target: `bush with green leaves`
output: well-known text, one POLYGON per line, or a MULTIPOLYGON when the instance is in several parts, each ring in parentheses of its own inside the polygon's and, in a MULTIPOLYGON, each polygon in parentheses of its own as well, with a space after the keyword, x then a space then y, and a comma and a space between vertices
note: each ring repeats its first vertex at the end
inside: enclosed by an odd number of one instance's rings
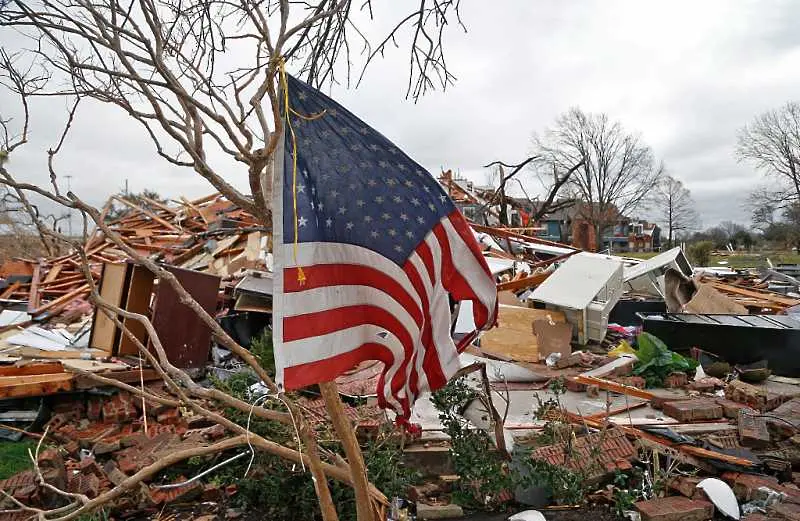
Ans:
POLYGON ((683 372, 688 373, 693 371, 698 367, 698 362, 669 350, 665 343, 650 333, 644 332, 637 336, 638 349, 636 353, 638 360, 634 366, 633 373, 644 378, 648 387, 655 387, 662 386, 666 377, 673 372, 683 372))
POLYGON ((690 245, 688 248, 688 254, 691 261, 698 266, 708 266, 710 263, 710 257, 712 250, 713 252, 714 244, 710 241, 701 241, 690 245))

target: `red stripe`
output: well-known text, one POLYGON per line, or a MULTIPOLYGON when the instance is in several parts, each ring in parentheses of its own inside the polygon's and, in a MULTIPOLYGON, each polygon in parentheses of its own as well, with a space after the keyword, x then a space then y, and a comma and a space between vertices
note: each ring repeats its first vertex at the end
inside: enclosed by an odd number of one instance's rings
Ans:
POLYGON ((324 335, 337 331, 361 325, 370 324, 382 327, 396 336, 401 341, 405 355, 397 374, 402 373, 402 377, 393 379, 391 385, 392 394, 396 396, 403 386, 405 379, 405 368, 412 356, 414 345, 414 340, 400 321, 383 308, 369 305, 356 305, 283 318, 283 343, 324 335))
POLYGON ((359 285, 372 287, 384 292, 408 311, 419 328, 422 324, 423 316, 420 307, 407 291, 392 277, 383 272, 368 266, 353 264, 325 264, 302 267, 307 278, 304 283, 299 282, 296 277, 289 276, 292 268, 284 269, 284 293, 291 293, 323 287, 341 285, 359 285))
POLYGON ((415 251, 420 258, 427 271, 430 283, 434 284, 436 279, 436 275, 434 272, 434 266, 432 253, 429 248, 429 247, 424 240, 416 247, 415 251))
MULTIPOLYGON (((284 387, 288 390, 297 390, 321 382, 333 381, 340 374, 345 372, 365 360, 381 360, 385 365, 378 382, 378 402, 380 407, 389 408, 382 391, 385 379, 386 372, 393 362, 393 353, 382 344, 374 343, 366 343, 356 349, 328 358, 309 363, 286 367, 284 371, 284 387)), ((403 409, 405 417, 410 416, 410 403, 408 398, 397 398, 403 409)))
MULTIPOLYGON (((433 390, 438 387, 433 384, 439 384, 440 381, 445 380, 442 368, 438 359, 438 353, 435 348, 432 329, 433 325, 430 313, 430 300, 425 290, 421 276, 409 260, 403 267, 417 293, 425 304, 424 308, 425 324, 422 330, 421 341, 423 352, 423 368, 429 383, 429 387, 433 390), (431 352, 434 358, 428 357, 431 352)), ((416 360, 415 360, 412 382, 415 395, 419 392, 418 387, 418 375, 416 371, 416 360)), ((431 274, 433 269, 432 263, 433 261, 432 255, 427 245, 423 242, 425 245, 425 250, 430 256, 431 262, 430 266, 431 274)))
POLYGON ((442 249, 442 265, 441 270, 442 284, 447 291, 458 301, 469 300, 473 301, 473 310, 475 318, 476 328, 481 329, 487 323, 489 310, 486 307, 480 300, 470 284, 456 268, 452 259, 452 253, 444 226, 439 226, 434 227, 433 231, 442 249))

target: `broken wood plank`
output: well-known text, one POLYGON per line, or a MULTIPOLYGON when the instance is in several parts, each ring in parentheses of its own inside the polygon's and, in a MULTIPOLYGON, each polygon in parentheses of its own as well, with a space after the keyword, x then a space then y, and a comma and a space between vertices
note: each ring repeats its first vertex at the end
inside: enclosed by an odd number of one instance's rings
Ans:
POLYGON ((527 276, 521 279, 506 282, 498 284, 497 287, 498 292, 503 291, 515 291, 533 286, 539 285, 551 275, 550 271, 545 273, 539 273, 527 276))
POLYGON ((586 385, 595 385, 604 390, 610 391, 629 396, 651 400, 656 396, 651 393, 638 388, 621 384, 611 381, 589 376, 578 375, 574 377, 577 382, 586 385))
POLYGON ((524 307, 500 305, 498 309, 498 326, 484 333, 480 340, 481 349, 484 353, 515 361, 538 363, 539 359, 538 342, 533 330, 533 321, 538 320, 546 320, 551 319, 555 322, 565 322, 565 317, 562 312, 551 310, 543 310, 524 307))
POLYGON ((770 292, 765 292, 747 289, 719 282, 711 282, 710 284, 716 289, 724 292, 753 298, 761 300, 766 300, 784 307, 791 307, 800 304, 800 300, 787 297, 770 292))
POLYGON ((54 362, 48 362, 28 363, 23 365, 5 366, 0 368, 0 377, 24 376, 50 374, 63 373, 65 369, 59 360, 54 362))
MULTIPOLYGON (((111 371, 100 373, 103 377, 115 380, 124 383, 139 383, 142 379, 145 381, 154 381, 162 379, 157 371, 153 369, 131 369, 133 370, 115 371, 111 371)), ((86 376, 76 375, 74 385, 75 389, 89 389, 98 385, 96 381, 86 376)))
POLYGON ((168 221, 160 217, 150 210, 139 206, 121 197, 115 196, 115 199, 119 201, 130 208, 140 212, 149 217, 153 220, 164 226, 169 229, 176 231, 180 231, 178 228, 168 221))
POLYGON ((5 289, 1 295, 0 293, 0 299, 7 299, 19 289, 23 285, 19 282, 14 282, 5 289))
POLYGON ((41 260, 34 265, 27 307, 29 313, 40 306, 40 297, 39 288, 41 273, 41 260))
POLYGON ((57 374, 31 375, 29 376, 10 376, 0 377, 0 398, 14 398, 44 396, 73 390, 73 375, 66 373, 59 373, 57 374))
POLYGON ((48 283, 54 281, 59 275, 63 268, 63 264, 54 264, 48 271, 43 283, 48 283))
POLYGON ((44 312, 61 305, 69 303, 70 301, 90 292, 89 284, 85 284, 56 299, 42 306, 31 312, 32 315, 38 315, 44 312))

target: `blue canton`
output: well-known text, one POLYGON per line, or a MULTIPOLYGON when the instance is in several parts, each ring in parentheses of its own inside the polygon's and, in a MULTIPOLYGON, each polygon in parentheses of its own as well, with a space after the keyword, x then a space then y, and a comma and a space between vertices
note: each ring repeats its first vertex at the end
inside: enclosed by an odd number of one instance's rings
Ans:
MULTIPOLYGON (((414 250, 440 220, 455 209, 453 203, 430 173, 415 162, 382 135, 331 99, 289 75, 289 104, 294 111, 308 117, 321 116, 310 121, 292 114, 291 123, 295 135, 297 151, 297 213, 299 242, 331 242, 358 245, 374 251, 402 266, 414 250)), ((284 243, 294 242, 293 179, 293 147, 291 131, 286 127, 285 136, 283 210, 284 243)))

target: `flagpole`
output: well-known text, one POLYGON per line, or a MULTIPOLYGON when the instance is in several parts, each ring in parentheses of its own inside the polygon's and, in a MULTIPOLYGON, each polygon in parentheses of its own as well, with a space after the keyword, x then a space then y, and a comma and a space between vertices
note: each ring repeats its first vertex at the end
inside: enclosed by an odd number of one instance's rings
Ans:
POLYGON ((356 437, 354 428, 345 414, 343 405, 335 382, 323 382, 318 384, 327 409, 331 417, 336 432, 342 443, 349 465, 355 493, 358 521, 371 521, 375 519, 369 496, 367 475, 362 453, 356 437))

